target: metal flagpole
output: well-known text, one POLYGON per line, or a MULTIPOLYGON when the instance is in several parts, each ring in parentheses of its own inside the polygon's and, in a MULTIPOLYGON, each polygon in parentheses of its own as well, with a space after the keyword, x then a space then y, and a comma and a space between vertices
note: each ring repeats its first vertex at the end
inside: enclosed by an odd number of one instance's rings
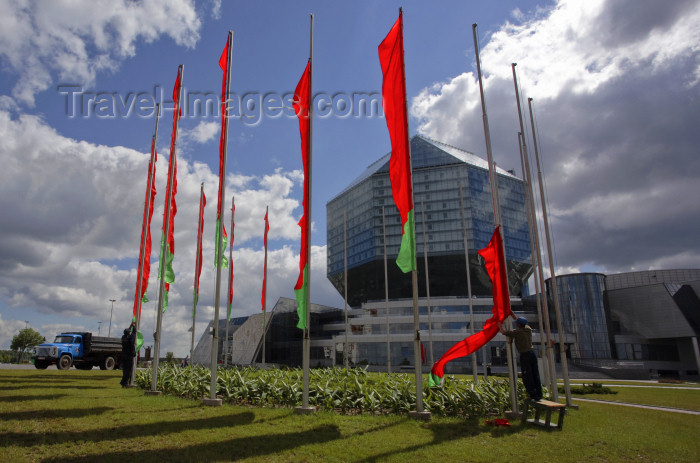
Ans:
MULTIPOLYGON (((154 134, 152 138, 152 146, 147 183, 146 198, 146 203, 144 215, 144 224, 142 228, 142 237, 141 248, 143 251, 140 256, 139 267, 140 271, 137 274, 137 292, 135 298, 137 300, 136 323, 136 333, 140 328, 140 323, 142 304, 142 276, 145 259, 150 259, 150 255, 146 258, 145 253, 147 233, 150 233, 151 217, 150 211, 151 205, 151 192, 155 179, 153 174, 155 167, 156 147, 160 113, 161 108, 160 103, 156 103, 156 116, 154 134)), ((135 376, 137 359, 135 356, 130 384, 135 384, 135 376)))
MULTIPOLYGON (((216 395, 217 381, 218 355, 219 323, 220 305, 221 268, 223 261, 223 217, 219 219, 218 242, 216 243, 218 260, 216 264, 215 303, 215 311, 212 330, 211 369, 210 397, 202 402, 208 405, 212 405, 216 406, 221 405, 221 399, 217 399, 216 395)), ((223 203, 225 196, 225 185, 229 120, 226 116, 223 131, 224 142, 222 166, 222 176, 219 180, 221 187, 221 191, 217 203, 223 207, 223 203)), ((232 54, 232 47, 233 31, 229 31, 228 36, 228 50, 227 69, 226 73, 227 79, 224 97, 224 110, 228 112, 228 97, 230 93, 230 89, 232 54)))
POLYGON ((347 371, 349 361, 348 357, 349 353, 348 340, 348 329, 347 296, 347 214, 344 210, 344 312, 345 332, 344 355, 344 366, 347 371))
POLYGON ((426 236, 426 226, 424 209, 423 198, 421 198, 422 228, 423 226, 424 258, 425 275, 426 285, 426 291, 428 322, 429 343, 430 353, 430 365, 434 364, 432 331, 431 312, 430 295, 428 265, 428 259, 427 252, 428 248, 426 236))
MULTIPOLYGON (((152 377, 151 393, 156 394, 160 393, 157 389, 157 383, 160 347, 160 338, 162 326, 162 311, 165 288, 165 249, 162 249, 160 260, 160 278, 159 295, 157 307, 157 319, 156 330, 154 334, 154 353, 152 377)), ((169 166, 168 182, 165 206, 165 228, 162 234, 162 242, 167 247, 168 234, 170 225, 172 218, 170 213, 173 191, 174 174, 175 162, 171 159, 169 166)), ((176 116, 174 116, 175 121, 173 129, 174 133, 172 151, 169 157, 176 159, 177 130, 179 123, 179 114, 181 103, 181 93, 184 71, 184 65, 179 65, 180 85, 180 94, 178 97, 178 103, 174 109, 176 116)))
POLYGON ((387 359, 387 373, 391 374, 391 363, 390 340, 389 308, 388 285, 387 253, 386 246, 386 238, 385 221, 384 206, 382 206, 382 218, 383 240, 384 273, 385 293, 385 306, 386 328, 387 359))
POLYGON ((311 260, 311 198, 311 183, 313 140, 313 106, 312 102, 313 88, 313 35, 314 15, 310 13, 310 41, 309 64, 309 90, 308 100, 310 104, 308 109, 309 125, 309 138, 308 171, 306 173, 308 185, 308 201, 306 215, 307 242, 302 244, 307 247, 307 275, 309 279, 304 287, 304 296, 306 303, 306 325, 303 335, 303 346, 302 367, 303 371, 302 398, 302 403, 301 412, 307 412, 313 409, 309 405, 309 378, 310 374, 309 370, 310 356, 310 323, 309 310, 311 302, 309 298, 310 294, 311 260))
MULTIPOLYGON (((232 291, 232 281, 231 274, 233 271, 232 250, 233 244, 232 239, 229 248, 229 279, 227 297, 226 301, 227 311, 227 317, 224 346, 224 365, 228 365, 228 360, 230 348, 229 343, 230 310, 228 296, 232 291)), ((232 195, 231 222, 231 226, 230 230, 233 236, 233 234, 235 208, 234 201, 234 195, 232 195)))
POLYGON ((567 407, 574 407, 571 398, 571 393, 570 388, 563 327, 561 320, 555 269, 548 218, 547 219, 546 201, 544 191, 543 180, 537 142, 532 109, 532 98, 528 98, 528 102, 532 128, 533 136, 533 142, 538 173, 538 179, 542 209, 543 221, 548 251, 552 288, 559 341, 562 375, 564 382, 567 407))
MULTIPOLYGON (((200 192, 200 203, 198 225, 197 246, 195 268, 195 284, 198 291, 198 285, 199 275, 198 275, 200 263, 201 242, 203 230, 203 199, 204 195, 203 190, 203 186, 204 182, 202 182, 200 192)), ((193 357, 195 334, 196 310, 198 299, 198 295, 196 292, 193 298, 192 334, 191 337, 190 358, 190 362, 193 362, 193 357)))
MULTIPOLYGON (((267 247, 265 244, 264 255, 264 280, 265 284, 263 296, 263 304, 262 308, 263 316, 263 328, 262 351, 262 365, 265 366, 266 360, 265 361, 266 353, 266 313, 267 279, 267 247)), ((266 216, 265 214, 266 221, 265 230, 265 234, 267 234, 269 206, 266 206, 266 216)))
MULTIPOLYGON (((526 208, 530 233, 530 242, 532 253, 537 310, 538 317, 540 324, 540 338, 541 350, 545 357, 543 361, 547 360, 547 368, 543 368, 545 379, 544 383, 556 389, 556 378, 550 349, 548 349, 550 336, 548 314, 542 310, 541 295, 539 281, 539 277, 541 274, 541 267, 540 250, 535 237, 537 234, 537 224, 533 198, 532 186, 530 182, 529 171, 529 165, 526 166, 527 159, 527 155, 524 150, 525 140, 521 132, 518 132, 518 141, 520 149, 521 162, 523 174, 524 188, 526 199, 526 208)), ((557 399, 555 392, 552 392, 552 398, 557 399)))
MULTIPOLYGON (((430 419, 430 412, 425 412, 423 402, 423 384, 421 355, 420 346, 420 322, 418 300, 418 293, 417 270, 412 270, 412 289, 413 311, 414 333, 414 359, 416 390, 416 411, 414 416, 426 419, 430 419)), ((411 201, 415 211, 415 204, 413 196, 414 184, 413 186, 412 163, 410 148, 410 142, 408 122, 408 115, 406 112, 405 128, 406 138, 405 142, 408 150, 409 164, 409 170, 412 196, 411 201)), ((402 89, 404 97, 404 107, 407 108, 407 101, 405 75, 405 60, 403 55, 402 60, 404 64, 402 85, 402 89)), ((415 218, 412 234, 414 235, 412 241, 414 246, 413 253, 415 260, 415 218)), ((403 41, 403 21, 401 21, 401 37, 403 41)), ((402 18, 402 8, 399 8, 399 14, 402 18)), ((403 47, 401 52, 404 53, 403 47)))
MULTIPOLYGON (((473 304, 469 260, 469 252, 467 232, 463 201, 462 185, 460 184, 459 192, 460 196, 460 204, 461 216, 464 240, 465 261, 466 265, 467 284, 469 304, 470 324, 470 335, 474 336, 474 324, 475 324, 473 312, 473 304)), ((476 351, 471 354, 472 359, 473 379, 476 384, 478 381, 478 377, 476 351)))
MULTIPOLYGON (((529 172, 529 160, 525 138, 524 125, 520 99, 519 88, 516 70, 517 63, 512 63, 512 69, 515 92, 517 109, 519 120, 520 129, 519 136, 522 137, 522 141, 519 145, 521 152, 522 163, 524 164, 523 174, 525 178, 526 202, 529 197, 532 204, 530 208, 531 210, 532 220, 531 225, 533 229, 537 227, 534 202, 532 202, 531 183, 529 172)), ((547 354, 548 358, 548 364, 550 364, 551 352, 546 347, 544 340, 541 335, 542 352, 547 354)), ((545 332, 547 339, 547 344, 549 344, 549 325, 548 314, 546 314, 545 325, 546 329, 545 332)), ((542 322, 542 316, 539 297, 537 299, 538 317, 542 322)), ((533 246, 533 240, 531 235, 531 246, 533 249, 533 255, 537 252, 537 259, 539 262, 539 246, 536 250, 533 246)), ((556 381, 551 386, 556 391, 556 381)), ((546 375, 556 378, 555 372, 553 375, 546 375)), ((543 331, 540 323, 540 334, 543 331)))
MULTIPOLYGON (((151 217, 150 211, 151 205, 151 192, 155 179, 156 148, 158 130, 160 114, 160 103, 156 103, 156 116, 154 134, 152 138, 152 147, 147 184, 146 197, 146 204, 144 214, 144 225, 142 228, 142 237, 141 248, 143 251, 140 256, 139 267, 140 271, 137 276, 137 291, 136 298, 137 302, 136 325, 136 332, 138 333, 140 329, 140 322, 142 306, 142 298, 141 296, 143 288, 142 275, 146 257, 150 260, 150 255, 147 257, 145 253, 147 234, 150 233, 151 217)), ((130 385, 135 383, 135 375, 137 363, 137 359, 135 356, 131 375, 130 385)))
MULTIPOLYGON (((493 160, 488 120, 485 101, 480 61, 478 41, 476 31, 477 25, 475 22, 472 26, 480 93, 483 117, 483 121, 491 184, 492 199, 494 206, 494 220, 496 227, 500 227, 503 244, 505 249, 505 238, 501 220, 500 207, 498 195, 497 178, 497 174, 495 164, 493 160)), ((513 373, 513 357, 511 349, 506 349, 509 371, 510 392, 512 411, 514 414, 518 414, 518 407, 516 393, 516 385, 513 373)), ((507 262, 501 262, 505 271, 507 268, 507 262)), ((510 322, 506 320, 507 326, 510 327, 510 322)), ((506 273, 506 281, 507 279, 507 270, 506 273)), ((511 307, 508 307, 509 312, 511 307)))

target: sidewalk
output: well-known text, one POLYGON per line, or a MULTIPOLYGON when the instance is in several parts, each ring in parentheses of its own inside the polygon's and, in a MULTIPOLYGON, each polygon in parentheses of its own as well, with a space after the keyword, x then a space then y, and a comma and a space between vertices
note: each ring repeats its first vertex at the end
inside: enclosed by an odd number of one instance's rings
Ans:
POLYGON ((700 415, 700 411, 672 408, 656 406, 645 405, 629 403, 608 401, 593 399, 589 399, 572 397, 572 400, 577 401, 589 402, 622 406, 632 407, 655 410, 687 414, 696 415, 700 415))

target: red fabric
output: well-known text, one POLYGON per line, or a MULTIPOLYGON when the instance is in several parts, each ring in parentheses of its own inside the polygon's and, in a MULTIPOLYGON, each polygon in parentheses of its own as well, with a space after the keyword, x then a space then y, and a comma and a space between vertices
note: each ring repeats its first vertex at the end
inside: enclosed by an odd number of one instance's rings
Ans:
POLYGON ((422 364, 425 364, 426 362, 426 350, 424 346, 421 341, 420 345, 421 355, 421 360, 422 364))
POLYGON ((389 165, 389 172, 393 197, 401 218, 403 234, 403 226, 408 219, 408 214, 413 208, 413 200, 410 157, 409 153, 404 62, 403 31, 402 13, 386 37, 378 47, 378 52, 383 75, 382 91, 384 112, 391 141, 392 153, 389 165))
MULTIPOLYGON (((217 220, 222 219, 222 194, 223 184, 222 180, 225 176, 224 169, 224 160, 226 145, 226 123, 228 118, 227 107, 227 98, 226 89, 229 76, 229 70, 228 69, 230 36, 227 40, 226 45, 221 55, 218 63, 223 72, 221 96, 221 126, 219 150, 219 183, 217 201, 217 220)), ((223 238, 227 237, 225 226, 222 221, 223 238)))
POLYGON ((309 194, 309 185, 308 178, 309 174, 310 128, 309 108, 310 104, 310 61, 309 61, 295 90, 293 102, 293 107, 295 112, 298 117, 300 130, 302 159, 304 173, 303 196, 303 215, 299 221, 299 225, 301 229, 301 238, 300 259, 299 268, 300 270, 297 282, 294 289, 298 290, 302 288, 304 283, 304 270, 308 261, 308 238, 307 221, 309 194))
POLYGON ((269 228, 268 216, 267 211, 265 216, 264 245, 265 256, 264 265, 264 276, 263 280, 262 289, 261 303, 262 311, 265 311, 266 307, 266 282, 267 260, 267 239, 269 228))
MULTIPOLYGON (((170 221, 166 225, 166 214, 164 214, 163 231, 165 234, 167 231, 167 248, 173 256, 175 251, 174 236, 174 221, 177 210, 176 200, 177 188, 177 166, 176 162, 177 158, 176 153, 177 128, 181 113, 180 97, 181 89, 181 69, 178 69, 178 73, 173 91, 174 110, 173 125, 173 129, 171 137, 171 142, 169 162, 169 176, 170 174, 170 166, 172 163, 172 172, 173 176, 172 183, 172 189, 170 205, 167 204, 168 199, 166 194, 164 208, 170 207, 170 221)), ((168 281, 166 275, 166 283, 172 283, 172 281, 168 281)), ((170 177, 168 177, 168 184, 170 184, 170 177)))
POLYGON ((484 258, 486 269, 492 281, 494 305, 492 309, 492 317, 485 322, 482 331, 468 337, 452 346, 434 365, 431 370, 432 375, 442 378, 444 374, 444 368, 447 363, 454 359, 469 355, 482 347, 499 332, 498 324, 503 322, 511 314, 506 272, 503 267, 505 260, 503 250, 503 244, 499 227, 497 227, 487 247, 477 252, 484 258))
POLYGON ((153 162, 149 161, 147 182, 151 183, 150 203, 148 197, 149 192, 146 193, 146 197, 144 203, 144 216, 140 244, 139 265, 141 265, 141 260, 143 256, 143 266, 139 268, 137 276, 137 288, 135 293, 135 297, 133 315, 134 320, 140 320, 141 312, 141 306, 140 302, 146 292, 150 273, 150 257, 152 248, 152 244, 150 226, 154 208, 154 202, 156 194, 155 175, 157 156, 154 137, 152 140, 152 145, 151 150, 153 154, 153 162), (139 276, 141 280, 141 294, 138 293, 138 280, 139 276), (143 245, 145 232, 146 238, 145 251, 143 245), (151 205, 147 209, 147 204, 151 205))
POLYGON ((199 214, 198 231, 197 245, 198 253, 198 266, 196 270, 195 277, 194 289, 195 293, 199 294, 199 284, 201 272, 202 264, 202 239, 204 222, 203 218, 204 214, 204 209, 206 205, 206 197, 202 189, 199 214))

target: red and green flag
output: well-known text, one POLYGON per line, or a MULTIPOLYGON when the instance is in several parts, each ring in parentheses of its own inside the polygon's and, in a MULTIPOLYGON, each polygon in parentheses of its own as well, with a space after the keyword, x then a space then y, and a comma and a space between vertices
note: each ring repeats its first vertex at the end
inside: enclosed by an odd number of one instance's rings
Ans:
MULTIPOLYGON (((262 311, 265 312, 266 308, 266 286, 267 264, 267 240, 269 228, 268 213, 267 210, 264 219, 265 223, 264 234, 264 273, 262 285, 262 290, 261 303, 262 311)), ((265 319, 263 317, 263 324, 265 319)))
POLYGON ((146 197, 144 203, 144 215, 140 245, 139 264, 140 267, 137 276, 137 289, 135 293, 133 316, 132 320, 135 322, 140 319, 141 311, 141 302, 148 302, 146 295, 150 273, 150 257, 152 248, 152 244, 150 226, 154 208, 154 201, 156 194, 155 176, 157 156, 155 144, 155 135, 152 140, 151 152, 153 153, 152 160, 149 160, 147 183, 151 185, 150 192, 146 191, 146 197), (141 293, 138 292, 139 278, 141 283, 141 293), (145 249, 144 246, 144 233, 145 235, 145 249), (150 193, 150 201, 148 196, 150 193))
POLYGON ((202 186, 201 192, 198 223, 197 244, 197 263, 195 271, 193 302, 193 307, 192 316, 195 317, 195 312, 198 301, 199 286, 202 264, 202 241, 204 222, 204 209, 206 205, 206 198, 202 186))
POLYGON ((301 230, 300 271, 298 279, 294 289, 299 320, 297 325, 298 329, 307 329, 307 300, 309 280, 308 261, 309 257, 308 224, 308 217, 309 193, 310 187, 309 183, 310 167, 310 90, 310 59, 295 90, 293 104, 294 110, 299 120, 302 160, 304 173, 303 192, 303 214, 299 222, 301 230))
POLYGON ((499 326, 511 313, 507 277, 507 270, 504 266, 505 261, 500 225, 495 230, 487 247, 478 251, 484 259, 487 272, 492 282, 492 291, 494 303, 492 310, 492 316, 484 324, 482 331, 474 334, 455 344, 433 365, 428 381, 430 387, 439 386, 444 375, 444 368, 447 363, 454 359, 469 355, 482 347, 494 337, 499 331, 499 326))
POLYGON ((415 246, 414 215, 410 152, 409 146, 406 99, 404 57, 402 12, 398 19, 386 37, 379 46, 378 50, 383 76, 382 93, 384 111, 391 141, 392 152, 389 164, 389 173, 392 189, 393 198, 399 212, 402 224, 402 240, 396 263, 404 273, 415 271, 417 267, 415 246))
MULTIPOLYGON (((222 222, 223 182, 225 178, 224 165, 226 146, 226 125, 228 117, 227 106, 226 102, 228 96, 226 92, 228 77, 229 39, 227 39, 226 45, 219 59, 219 65, 223 72, 221 99, 221 126, 219 150, 219 183, 217 201, 217 214, 215 244, 215 266, 219 266, 219 236, 220 230, 223 230, 223 236, 221 250, 222 254, 227 247, 227 235, 225 227, 222 222)), ((221 260, 223 268, 228 268, 228 259, 223 254, 221 260)))
MULTIPOLYGON (((178 73, 174 87, 173 94, 174 107, 173 126, 169 162, 169 175, 171 171, 170 166, 172 165, 172 190, 169 205, 167 194, 165 201, 165 209, 170 208, 170 212, 169 223, 166 223, 167 216, 164 212, 163 235, 161 246, 161 256, 164 256, 165 266, 164 272, 165 292, 164 300, 162 310, 165 311, 167 307, 170 284, 174 282, 175 278, 172 264, 175 250, 174 235, 174 221, 177 210, 176 200, 177 186, 176 142, 177 138, 177 130, 178 122, 181 116, 180 98, 181 88, 181 69, 178 69, 178 73)), ((168 177, 168 185, 171 182, 170 177, 168 177)))

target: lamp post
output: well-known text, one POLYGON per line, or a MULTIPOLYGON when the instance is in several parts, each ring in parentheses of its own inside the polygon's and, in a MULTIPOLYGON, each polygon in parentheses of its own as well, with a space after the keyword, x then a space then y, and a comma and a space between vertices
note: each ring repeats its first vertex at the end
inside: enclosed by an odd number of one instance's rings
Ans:
POLYGON ((101 329, 101 324, 103 323, 102 321, 98 321, 98 336, 100 335, 101 329))
POLYGON ((112 303, 111 305, 110 320, 108 333, 108 337, 111 336, 111 327, 113 310, 114 302, 117 300, 113 299, 108 300, 112 303))

